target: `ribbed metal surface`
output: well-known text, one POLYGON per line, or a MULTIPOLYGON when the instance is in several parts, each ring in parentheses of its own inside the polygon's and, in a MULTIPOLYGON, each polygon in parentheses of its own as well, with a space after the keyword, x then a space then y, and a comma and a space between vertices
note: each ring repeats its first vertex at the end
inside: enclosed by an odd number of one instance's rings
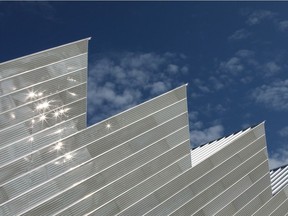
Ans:
POLYGON ((286 165, 279 168, 274 169, 270 171, 271 185, 272 189, 272 193, 275 194, 287 185, 288 185, 288 165, 286 165))
MULTIPOLYGON (((247 133, 254 128, 251 127, 244 130, 238 132, 229 136, 216 140, 204 145, 194 148, 191 152, 192 167, 193 166, 195 166, 202 161, 207 158, 214 154, 214 153, 219 151, 223 148, 228 145, 235 140, 236 140, 242 136, 246 133, 247 133)), ((262 130, 263 131, 264 124, 263 123, 257 126, 258 130, 262 130)), ((253 131, 255 131, 256 127, 253 131)))
MULTIPOLYGON (((17 209, 23 210, 29 208, 32 203, 31 201, 49 195, 41 192, 44 190, 46 182, 55 177, 55 166, 61 167, 58 172, 64 167, 73 167, 72 163, 53 165, 50 162, 59 157, 63 157, 68 161, 67 157, 70 150, 68 146, 63 146, 62 140, 80 131, 86 127, 87 51, 87 40, 80 41, 27 56, 12 61, 6 62, 0 64, 0 135, 1 139, 0 148, 0 215, 16 215, 17 209)), ((85 154, 82 150, 80 155, 83 161, 85 154)))
MULTIPOLYGON (((218 164, 208 166, 213 160, 213 158, 218 158, 220 151, 205 160, 194 167, 193 167, 174 180, 177 186, 176 189, 180 191, 175 191, 168 195, 167 191, 174 189, 173 185, 167 186, 162 190, 166 195, 167 199, 144 215, 167 215, 171 213, 181 206, 183 205, 182 209, 186 209, 185 203, 189 202, 188 206, 192 205, 194 207, 188 209, 192 209, 196 214, 196 210, 206 203, 218 194, 222 192, 236 181, 243 177, 243 173, 247 173, 248 169, 254 169, 253 165, 267 159, 265 156, 265 151, 261 150, 258 154, 256 154, 263 146, 263 142, 258 143, 256 149, 253 141, 248 147, 246 144, 242 143, 242 147, 234 153, 230 150, 230 154, 226 154, 225 157, 221 157, 222 162, 218 164), (214 195, 210 194, 214 189, 216 190, 214 195), (187 182, 183 185, 181 183, 182 181, 187 182), (199 171, 203 170, 207 170, 203 173, 199 171), (217 181, 217 179, 221 179, 221 183, 217 181), (182 186, 180 190, 178 188, 180 184, 182 186), (246 163, 242 163, 245 161, 250 158, 246 163), (236 167, 240 167, 238 169, 234 170, 236 167), (204 194, 206 190, 207 195, 204 194), (190 195, 187 190, 189 189, 190 195)), ((231 147, 237 147, 237 143, 235 142, 225 148, 231 147)), ((253 130, 245 136, 248 138, 250 134, 253 134, 253 130)), ((183 215, 188 215, 193 213, 189 211, 183 215)), ((176 214, 182 215, 177 210, 176 214)), ((134 214, 137 210, 135 208, 134 214)))
POLYGON ((112 205, 122 203, 119 212, 131 204, 127 201, 130 196, 130 203, 150 192, 147 187, 152 191, 190 167, 191 163, 189 144, 189 137, 186 94, 186 87, 182 86, 176 89, 114 116, 84 130, 86 98, 87 53, 83 47, 87 47, 87 41, 81 41, 69 45, 60 47, 2 64, 3 71, 1 83, 3 87, 20 82, 16 87, 6 88, 0 96, 3 106, 0 112, 1 123, 0 128, 0 134, 3 139, 0 148, 0 167, 1 171, 0 200, 0 215, 39 215, 64 214, 68 215, 101 212, 112 205), (16 67, 21 67, 21 71, 13 72, 16 67), (91 199, 98 201, 91 205, 91 199), (7 71, 8 65, 12 72, 7 71), (17 131, 16 136, 10 136, 17 131))
POLYGON ((194 215, 198 216, 213 215, 273 215, 278 216, 287 214, 288 208, 288 165, 272 170, 269 174, 264 123, 257 125, 190 150, 186 92, 186 85, 182 86, 100 122, 95 125, 86 128, 87 39, 86 39, 0 64, 0 216, 21 215, 70 215, 120 215, 124 216, 149 215, 194 215))
MULTIPOLYGON (((49 66, 58 62, 61 62, 72 57, 79 56, 77 55, 87 53, 88 44, 87 42, 88 38, 83 40, 79 41, 47 50, 43 51, 13 60, 5 62, 0 64, 1 74, 0 81, 2 81, 9 77, 21 75, 23 73, 31 71, 29 70, 34 70, 38 68, 43 67, 49 66)), ((62 72, 60 70, 57 75, 62 72)))

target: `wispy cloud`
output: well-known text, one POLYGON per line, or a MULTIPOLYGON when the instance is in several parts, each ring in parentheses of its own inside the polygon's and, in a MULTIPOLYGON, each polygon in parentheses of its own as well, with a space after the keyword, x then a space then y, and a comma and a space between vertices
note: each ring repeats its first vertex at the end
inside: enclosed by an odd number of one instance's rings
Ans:
POLYGON ((225 85, 221 82, 222 81, 214 76, 210 76, 212 77, 209 77, 209 81, 212 82, 213 87, 217 90, 223 89, 225 85))
POLYGON ((228 37, 228 40, 239 40, 247 38, 251 35, 250 34, 246 29, 242 28, 243 29, 236 30, 233 34, 228 37))
POLYGON ((179 80, 175 78, 183 73, 187 73, 188 67, 179 63, 182 57, 179 55, 171 53, 158 54, 154 53, 136 53, 129 52, 125 53, 119 53, 109 57, 99 59, 90 65, 89 73, 88 92, 88 116, 93 116, 88 123, 91 124, 96 122, 139 103, 144 100, 164 92, 181 84, 179 80))
POLYGON ((287 80, 281 81, 276 81, 269 85, 263 85, 255 89, 252 93, 252 98, 258 103, 264 104, 267 107, 271 108, 275 110, 288 110, 288 78, 287 80))
POLYGON ((194 78, 192 85, 196 86, 202 93, 206 93, 210 92, 210 90, 208 86, 206 85, 205 85, 204 81, 203 81, 198 78, 196 78, 195 80, 194 78))
POLYGON ((287 126, 283 128, 279 131, 279 135, 282 137, 288 137, 288 126, 287 126))
POLYGON ((269 165, 270 169, 271 169, 282 166, 283 165, 288 164, 288 146, 283 146, 285 147, 279 148, 278 147, 277 152, 273 153, 269 158, 269 165))
POLYGON ((268 10, 258 10, 254 11, 248 15, 247 21, 246 21, 248 25, 253 25, 260 24, 262 21, 272 19, 275 17, 276 13, 273 12, 268 10))
POLYGON ((265 74, 264 75, 268 77, 274 76, 276 74, 281 70, 281 66, 277 64, 277 63, 273 61, 271 61, 267 62, 265 65, 264 63, 263 70, 265 74))
POLYGON ((255 54, 253 51, 244 49, 240 49, 242 50, 238 50, 235 54, 237 56, 243 58, 253 58, 255 54))
POLYGON ((283 20, 285 21, 280 21, 278 24, 280 30, 283 31, 288 31, 288 20, 283 20))
POLYGON ((200 145, 218 138, 222 137, 224 132, 224 128, 221 124, 217 124, 217 125, 212 126, 202 130, 192 130, 190 133, 191 143, 193 147, 200 145))
POLYGON ((220 65, 220 70, 226 72, 227 72, 233 75, 237 75, 244 70, 244 64, 242 63, 240 58, 236 57, 233 57, 231 58, 226 61, 221 62, 220 65))

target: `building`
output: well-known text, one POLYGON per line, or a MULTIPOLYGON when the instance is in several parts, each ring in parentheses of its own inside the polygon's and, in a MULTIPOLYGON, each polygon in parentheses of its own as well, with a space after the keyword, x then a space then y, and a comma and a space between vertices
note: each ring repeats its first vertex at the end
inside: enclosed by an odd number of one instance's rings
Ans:
POLYGON ((288 215, 288 166, 269 171, 265 137, 264 123, 246 129, 190 150, 189 131, 186 92, 186 84, 89 127, 86 127, 86 104, 87 56, 88 38, 0 64, 0 212, 0 216, 21 215, 34 216, 45 215, 134 215, 243 215, 288 215))

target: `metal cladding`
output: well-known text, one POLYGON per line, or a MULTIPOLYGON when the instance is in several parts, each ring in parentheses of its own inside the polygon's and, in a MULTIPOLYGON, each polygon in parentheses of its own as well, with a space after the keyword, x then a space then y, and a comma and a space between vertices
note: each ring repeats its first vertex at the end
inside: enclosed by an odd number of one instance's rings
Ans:
POLYGON ((133 215, 220 215, 284 215, 288 213, 287 166, 269 172, 264 127, 263 123, 190 150, 186 89, 184 85, 100 122, 90 127, 86 127, 87 50, 89 38, 44 51, 0 64, 0 216, 25 215, 29 216, 64 215, 121 215, 126 216, 133 215))

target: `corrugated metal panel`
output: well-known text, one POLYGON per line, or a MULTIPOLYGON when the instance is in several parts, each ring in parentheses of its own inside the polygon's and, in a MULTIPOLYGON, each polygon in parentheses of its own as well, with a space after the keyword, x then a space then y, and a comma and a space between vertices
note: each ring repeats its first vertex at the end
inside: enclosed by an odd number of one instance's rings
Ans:
POLYGON ((214 153, 219 151, 223 148, 228 145, 235 140, 239 139, 242 136, 252 130, 257 132, 257 138, 265 133, 264 128, 264 123, 262 123, 256 126, 250 127, 244 130, 238 132, 229 136, 218 139, 207 144, 202 145, 193 149, 191 152, 191 156, 192 166, 195 166, 202 161, 207 158, 214 154, 214 153))
POLYGON ((85 114, 84 110, 86 102, 87 49, 87 41, 79 41, 76 45, 72 44, 1 64, 3 70, 1 82, 2 86, 10 87, 2 91, 0 97, 4 105, 0 111, 0 118, 7 120, 1 122, 3 141, 0 148, 1 157, 0 162, 1 175, 0 196, 0 211, 4 215, 34 214, 39 215, 43 214, 48 215, 54 213, 79 211, 81 209, 86 212, 100 208, 96 211, 101 211, 113 203, 125 202, 126 198, 132 196, 131 202, 138 196, 137 189, 148 193, 147 186, 156 187, 160 186, 163 180, 168 181, 191 166, 186 94, 186 86, 182 86, 83 130, 79 126, 83 125, 85 114), (100 194, 105 195, 98 204, 89 210, 84 208, 92 197, 97 198, 100 194), (71 126, 77 130, 67 132, 62 128, 71 126), (43 124, 36 126, 38 117, 43 119, 43 124), (16 137, 9 136, 17 130, 16 137), (69 108, 69 113, 61 114, 69 108), (134 189, 130 190, 131 185, 135 185, 134 189), (22 146, 23 141, 28 144, 22 146), (21 71, 16 72, 19 66, 21 71), (13 88, 18 81, 18 86, 13 88), (5 70, 9 66, 11 70, 5 70), (53 208, 50 208, 52 202, 53 208))
POLYGON ((288 185, 288 165, 283 166, 272 170, 270 172, 271 181, 272 193, 275 194, 287 185, 288 185))
POLYGON ((100 122, 85 129, 86 118, 87 40, 86 39, 0 64, 0 134, 1 138, 0 151, 0 215, 100 215, 184 215, 251 215, 256 211, 256 215, 270 214, 275 216, 287 214, 288 180, 288 166, 272 170, 269 176, 268 167, 264 123, 246 129, 195 148, 190 152, 187 110, 186 85, 182 86, 100 122))
MULTIPOLYGON (((265 146, 264 139, 258 138, 259 142, 255 141, 256 137, 252 131, 244 135, 240 141, 245 141, 250 140, 250 142, 236 142, 236 140, 224 148, 182 174, 178 177, 152 194, 136 205, 122 214, 123 215, 140 215, 144 213, 141 210, 142 207, 141 202, 146 203, 151 195, 152 196, 158 198, 162 197, 159 204, 148 211, 145 215, 167 215, 189 200, 194 197, 195 204, 199 202, 203 205, 207 202, 198 196, 218 179, 224 176, 236 167, 241 166, 241 161, 245 161, 251 157, 250 165, 246 164, 242 169, 245 168, 253 169, 255 163, 259 163, 267 159, 265 151, 261 150, 259 157, 253 155, 265 146)), ((235 181, 242 177, 245 172, 245 169, 241 172, 238 170, 226 178, 225 182, 218 183, 215 189, 221 188, 226 184, 228 186, 233 183, 233 180, 228 178, 235 178, 234 181, 235 181)), ((192 208, 196 211, 198 208, 192 208)), ((212 199, 214 197, 208 196, 212 199)), ((218 192, 220 193, 222 189, 218 192)))

